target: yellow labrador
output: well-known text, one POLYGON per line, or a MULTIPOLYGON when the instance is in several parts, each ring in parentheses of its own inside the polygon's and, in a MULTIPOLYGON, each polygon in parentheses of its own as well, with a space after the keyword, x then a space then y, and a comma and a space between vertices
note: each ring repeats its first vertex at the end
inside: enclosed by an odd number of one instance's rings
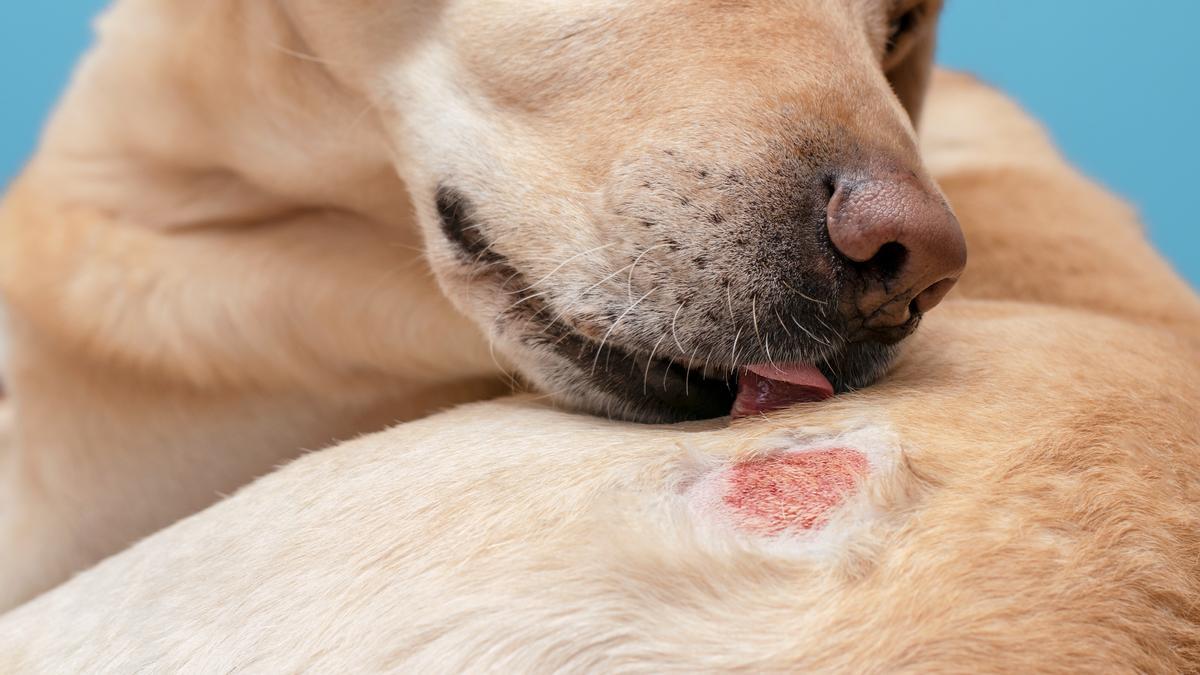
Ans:
POLYGON ((0 212, 0 288, 10 316, 12 351, 6 375, 16 413, 13 443, 0 479, 0 607, 13 604, 300 453, 463 401, 489 397, 502 388, 500 363, 566 407, 648 423, 755 413, 864 386, 886 372, 898 343, 947 292, 963 268, 965 248, 959 225, 919 160, 913 128, 927 81, 939 0, 621 1, 209 0, 120 0, 101 21, 100 42, 83 63, 37 154, 0 212))
POLYGON ((1066 165, 1036 125, 1003 97, 964 77, 939 80, 929 107, 927 158, 962 217, 976 266, 953 298, 906 347, 887 381, 862 392, 735 423, 646 427, 563 414, 520 399, 469 406, 305 457, 204 512, 154 536, 0 620, 0 666, 15 672, 109 669, 174 671, 449 672, 1194 672, 1200 669, 1200 424, 1200 301, 1148 246, 1131 211, 1066 165))

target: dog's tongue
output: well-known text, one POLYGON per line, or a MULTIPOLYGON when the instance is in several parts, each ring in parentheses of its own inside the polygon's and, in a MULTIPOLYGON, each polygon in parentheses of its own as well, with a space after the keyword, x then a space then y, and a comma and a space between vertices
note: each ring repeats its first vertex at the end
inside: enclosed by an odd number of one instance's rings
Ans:
POLYGON ((796 403, 821 401, 832 397, 834 393, 832 385, 820 370, 810 364, 753 365, 740 369, 738 381, 738 394, 731 412, 733 419, 761 414, 789 406, 796 403))

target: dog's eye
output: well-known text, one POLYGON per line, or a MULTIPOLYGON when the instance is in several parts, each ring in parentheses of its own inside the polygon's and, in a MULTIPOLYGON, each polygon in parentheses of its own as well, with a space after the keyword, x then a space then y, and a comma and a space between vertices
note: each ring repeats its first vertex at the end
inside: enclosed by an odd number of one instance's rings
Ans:
POLYGON ((921 3, 908 8, 891 20, 885 50, 885 56, 889 57, 899 52, 906 41, 907 36, 912 33, 921 22, 924 14, 924 7, 921 3))

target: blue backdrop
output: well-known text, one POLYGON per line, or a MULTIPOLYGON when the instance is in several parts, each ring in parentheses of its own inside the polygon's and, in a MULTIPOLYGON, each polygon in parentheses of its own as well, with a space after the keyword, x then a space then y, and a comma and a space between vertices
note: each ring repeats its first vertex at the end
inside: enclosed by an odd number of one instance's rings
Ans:
MULTIPOLYGON (((1200 23, 1200 0, 1150 0, 1136 4, 1121 0, 951 0, 944 22, 940 59, 944 64, 973 71, 1010 92, 1047 123, 1067 154, 1089 173, 1137 204, 1145 215, 1152 238, 1194 284, 1200 285, 1200 234, 1194 198, 1199 191, 1200 163, 1200 55, 1194 34, 1200 23)), ((67 77, 74 61, 89 39, 89 20, 107 0, 45 0, 34 2, 0 2, 0 80, 6 89, 0 108, 0 184, 6 183, 17 171, 34 146, 40 124, 67 77)))

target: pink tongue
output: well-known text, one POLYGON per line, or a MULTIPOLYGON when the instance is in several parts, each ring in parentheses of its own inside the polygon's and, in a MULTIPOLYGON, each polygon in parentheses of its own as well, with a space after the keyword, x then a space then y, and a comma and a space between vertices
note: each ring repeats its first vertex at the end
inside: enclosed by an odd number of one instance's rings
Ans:
POLYGON ((825 376, 813 364, 754 365, 742 368, 739 374, 739 391, 731 412, 733 419, 754 415, 758 415, 790 406, 797 403, 822 401, 833 396, 833 387, 825 376))

